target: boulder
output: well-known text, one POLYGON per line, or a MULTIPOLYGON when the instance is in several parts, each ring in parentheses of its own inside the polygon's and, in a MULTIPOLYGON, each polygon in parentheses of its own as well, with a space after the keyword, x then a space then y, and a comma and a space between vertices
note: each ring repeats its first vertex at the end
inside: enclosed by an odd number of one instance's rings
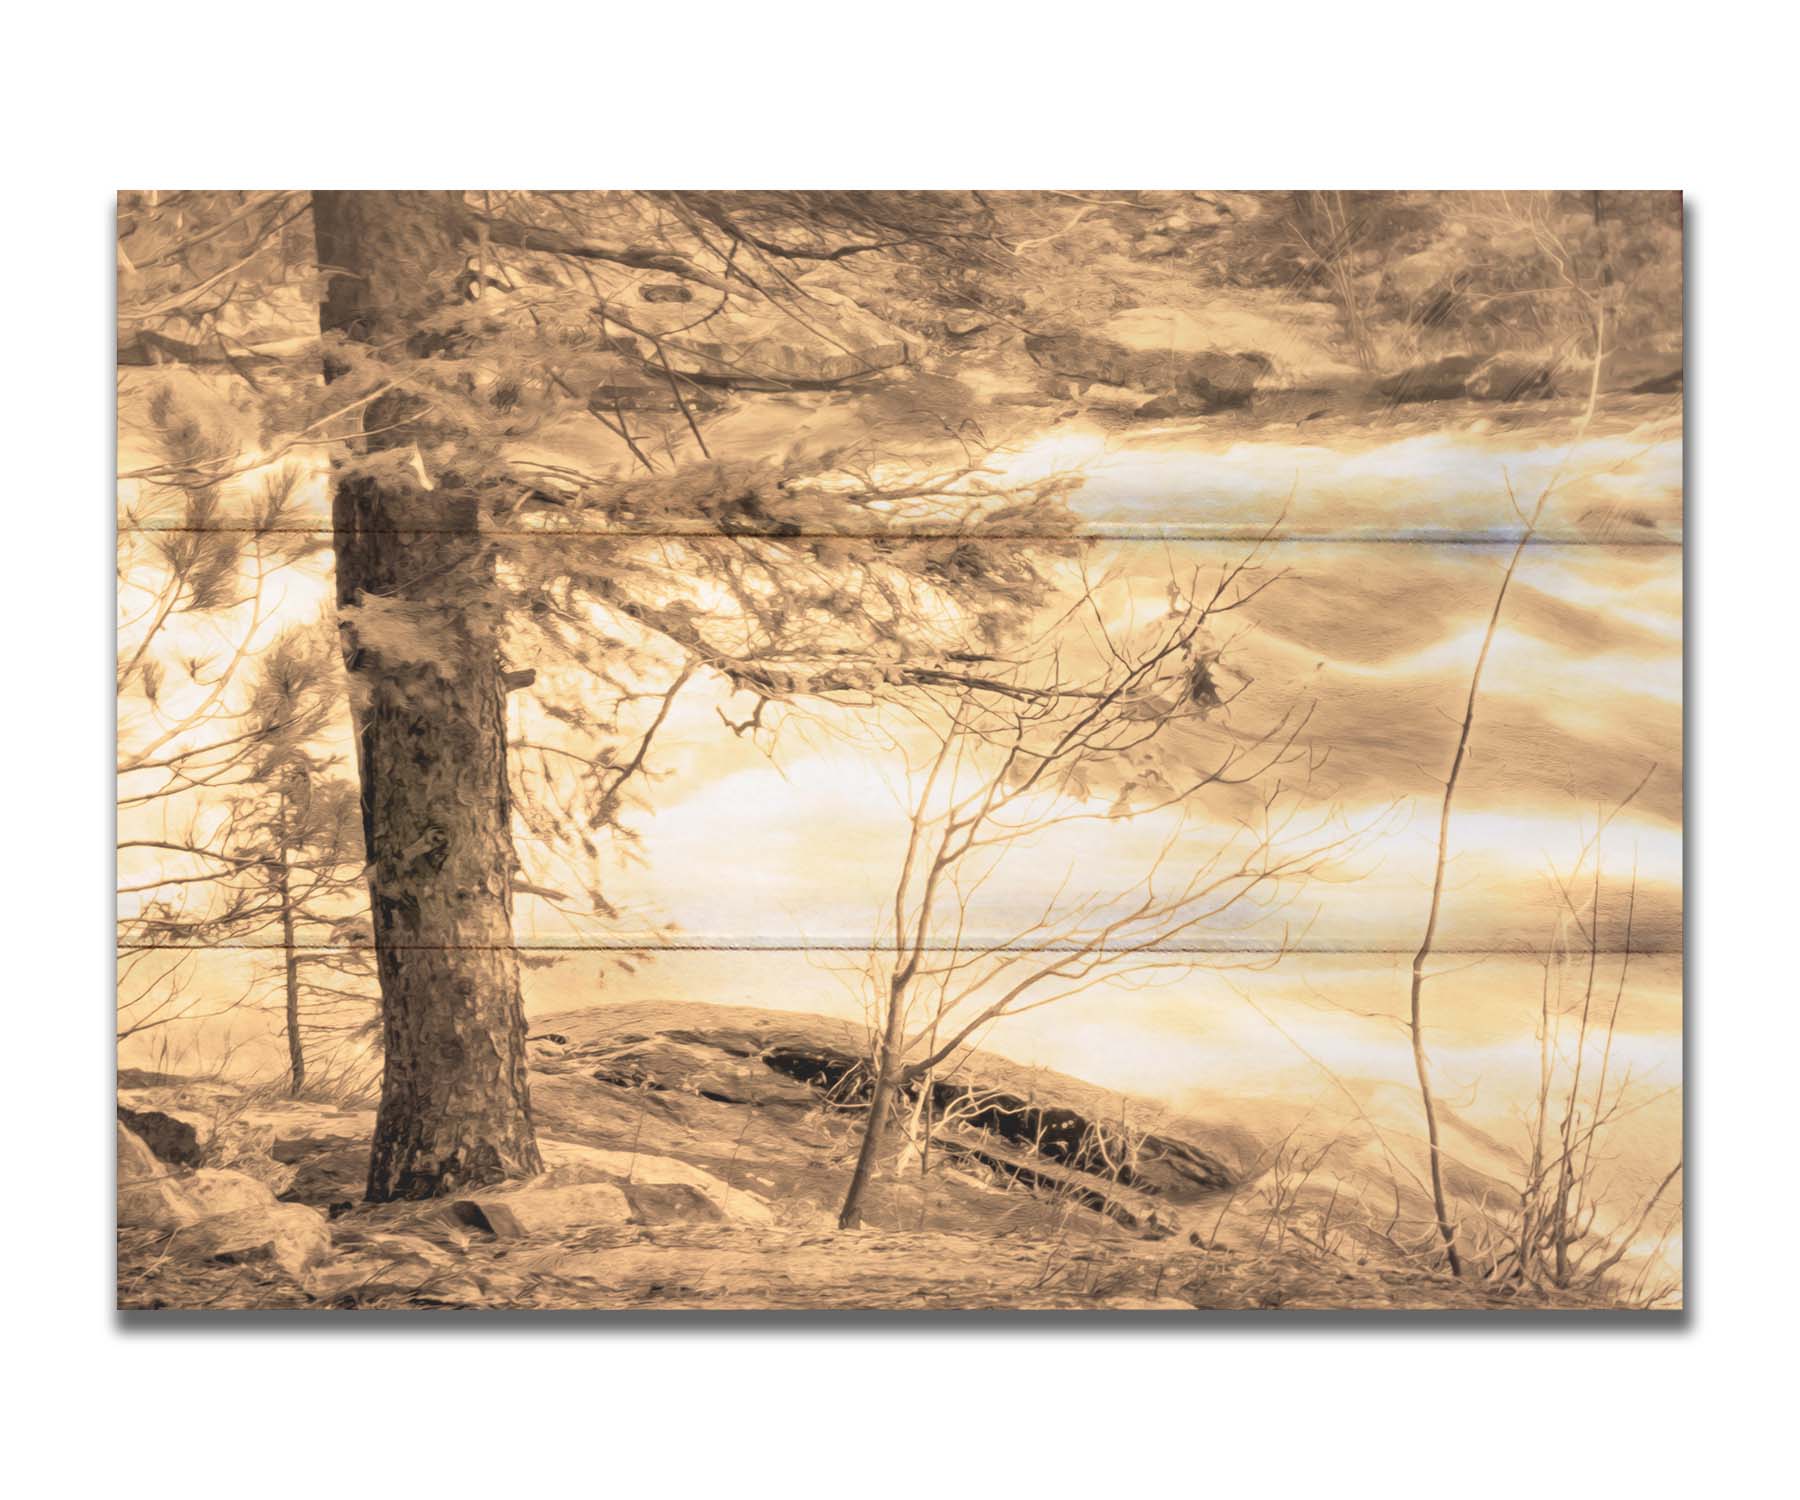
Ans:
POLYGON ((626 1184, 622 1189, 631 1207, 631 1222, 647 1225, 705 1222, 719 1223, 727 1221, 727 1213, 705 1193, 690 1185, 682 1183, 658 1184, 637 1182, 626 1184))
POLYGON ((121 1122, 117 1124, 117 1223, 122 1227, 172 1229, 192 1222, 199 1213, 181 1190, 167 1164, 159 1160, 144 1141, 121 1122))
POLYGON ((627 1223, 633 1215, 632 1205, 621 1188, 609 1183, 586 1183, 561 1186, 543 1183, 539 1180, 510 1189, 452 1201, 447 1211, 458 1223, 508 1239, 543 1233, 564 1235, 600 1225, 627 1223))
POLYGON ((447 1210, 456 1222, 506 1238, 542 1233, 565 1234, 604 1224, 741 1223, 765 1227, 775 1221, 768 1202, 686 1162, 674 1158, 545 1139, 539 1142, 547 1170, 542 1176, 455 1201, 447 1210))
POLYGON ((558 1182, 607 1181, 620 1185, 628 1195, 641 1188, 686 1190, 679 1194, 646 1194, 641 1201, 645 1214, 659 1215, 643 1222, 670 1222, 673 1216, 703 1222, 734 1221, 763 1226, 773 1222, 773 1212, 762 1198, 678 1159, 541 1139, 540 1150, 552 1180, 558 1182), (690 1212, 678 1212, 684 1205, 690 1212))
POLYGON ((311 1208, 271 1200, 267 1205, 205 1217, 182 1229, 176 1237, 181 1250, 190 1255, 232 1263, 269 1261, 297 1279, 331 1258, 331 1235, 325 1219, 311 1208))
POLYGON ((128 1090, 120 1093, 117 1106, 118 1119, 140 1138, 161 1161, 178 1166, 198 1166, 213 1135, 213 1122, 210 1117, 195 1110, 178 1108, 160 1100, 146 1090, 128 1090))
POLYGON ((247 1174, 229 1170, 203 1169, 178 1176, 123 1122, 118 1124, 118 1218, 120 1226, 174 1230, 170 1252, 231 1262, 267 1260, 296 1277, 324 1262, 331 1250, 331 1236, 323 1218, 311 1209, 278 1201, 266 1184, 247 1174))
POLYGON ((1248 406, 1257 385, 1272 369, 1271 360, 1258 353, 1230 353, 1207 351, 1184 356, 1176 372, 1176 394, 1203 405, 1208 412, 1248 406))

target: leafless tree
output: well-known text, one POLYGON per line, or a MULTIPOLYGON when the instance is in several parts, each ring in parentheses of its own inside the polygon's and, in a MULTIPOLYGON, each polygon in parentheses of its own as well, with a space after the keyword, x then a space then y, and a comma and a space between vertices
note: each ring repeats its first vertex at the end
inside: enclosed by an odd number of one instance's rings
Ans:
MULTIPOLYGON (((847 1229, 860 1223, 864 1195, 883 1155, 895 1106, 991 1024, 1110 983, 1128 983, 1247 961, 1209 952, 1193 940, 1212 924, 1278 920, 1307 880, 1347 853, 1357 833, 1309 805, 1303 789, 1312 758, 1299 739, 1308 714, 1296 706, 1253 733, 1232 730, 1228 709, 1243 689, 1228 690, 1207 627, 1247 603, 1273 580, 1247 561, 1225 569, 1209 589, 1199 577, 1171 581, 1166 613, 1145 628, 1107 616, 1102 591, 1090 590, 1027 653, 983 662, 987 688, 928 696, 910 714, 914 743, 925 746, 915 769, 907 841, 882 934, 869 960, 876 991, 873 1083, 862 1144, 838 1222, 847 1229), (1125 889, 1094 889, 1073 862, 1053 892, 1027 917, 983 931, 979 893, 1004 870, 1012 881, 1065 827, 1086 824, 1141 865, 1141 874, 1125 889), (1208 790, 1230 799, 1227 832, 1196 827, 1194 816, 1208 790)), ((1274 962, 1288 939, 1284 924, 1252 963, 1274 962)))
POLYGON ((1425 1035, 1424 989, 1427 965, 1435 943, 1445 889, 1454 802, 1473 733, 1482 677, 1495 639, 1510 586, 1525 552, 1536 536, 1548 504, 1593 419, 1598 402, 1605 351, 1604 308, 1598 308, 1596 317, 1589 397, 1567 451, 1527 512, 1512 498, 1523 527, 1503 570, 1475 663, 1440 806, 1431 895, 1424 934, 1412 963, 1409 1002, 1409 1037, 1427 1131, 1433 1204, 1446 1261, 1453 1275, 1462 1275, 1454 1222, 1443 1184, 1442 1152, 1425 1035))
POLYGON ((1482 1205, 1473 1219, 1480 1273, 1490 1280, 1589 1292, 1609 1292, 1615 1300, 1655 1305, 1672 1289, 1652 1283, 1657 1257, 1645 1256, 1634 1287, 1615 1286, 1620 1266, 1638 1250, 1647 1228, 1660 1219, 1665 1236, 1679 1221, 1680 1203, 1668 1195, 1684 1171, 1679 1158, 1650 1189, 1620 1204, 1617 1174, 1606 1174, 1607 1146, 1623 1121, 1661 1096, 1640 1086, 1628 1067, 1613 1071, 1613 1053, 1633 962, 1638 883, 1635 863, 1626 893, 1622 948, 1609 997, 1601 975, 1604 874, 1603 842, 1608 829, 1635 797, 1635 791, 1597 818, 1594 831, 1568 874, 1552 873, 1562 907, 1556 931, 1544 954, 1538 1026, 1539 1082, 1525 1121, 1526 1142, 1513 1201, 1482 1205))

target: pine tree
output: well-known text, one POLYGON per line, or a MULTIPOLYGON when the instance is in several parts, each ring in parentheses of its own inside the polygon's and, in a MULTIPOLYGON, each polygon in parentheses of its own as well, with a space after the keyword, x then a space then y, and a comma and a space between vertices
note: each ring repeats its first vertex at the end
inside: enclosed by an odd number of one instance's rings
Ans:
POLYGON ((261 892, 263 900, 250 904, 238 925, 242 938, 255 935, 254 916, 266 912, 278 935, 283 1022, 287 1046, 289 1092, 298 1098, 308 1084, 307 1041, 366 1036, 376 990, 366 952, 353 942, 367 926, 360 802, 356 786, 340 773, 338 760, 320 747, 341 705, 341 674, 332 632, 306 627, 283 634, 259 662, 248 716, 256 749, 248 790, 236 796, 222 846, 244 884, 261 892))
MULTIPOLYGON (((884 693, 984 680, 982 665, 1049 592, 1046 564, 1072 526, 1063 478, 1016 482, 992 462, 1011 431, 1042 422, 1044 393, 1007 407, 992 397, 1009 354, 964 350, 986 319, 1018 316, 1016 232, 1067 223, 1067 205, 940 194, 321 193, 128 195, 122 202, 121 365, 157 382, 203 378, 254 419, 256 439, 128 473, 143 486, 222 484, 328 440, 334 473, 331 523, 383 1016, 386 1073, 368 1191, 374 1200, 445 1193, 537 1170, 511 909, 522 827, 556 834, 591 866, 643 774, 649 740, 599 749, 551 818, 517 794, 508 695, 526 688, 542 713, 592 722, 596 697, 668 697, 701 672, 752 698, 745 733, 798 697, 864 701, 884 693), (956 378, 971 363, 993 379, 956 378), (757 435, 804 429, 788 443, 757 435)), ((594 879, 593 909, 613 907, 594 879)))
POLYGON ((136 1005, 135 1027, 209 1018, 230 1009, 257 1009, 268 1003, 266 981, 272 976, 287 1047, 289 1091, 298 1096, 308 1081, 308 1041, 335 1054, 338 1041, 366 1039, 376 991, 366 952, 367 906, 358 793, 330 744, 343 710, 342 669, 331 628, 315 624, 284 630, 237 675, 238 705, 218 728, 213 756, 178 755, 173 786, 156 800, 196 803, 181 838, 159 846, 189 871, 150 885, 151 894, 124 923, 124 934, 151 954, 224 946, 271 954, 271 962, 235 1000, 221 1003, 188 993, 184 974, 136 1005))

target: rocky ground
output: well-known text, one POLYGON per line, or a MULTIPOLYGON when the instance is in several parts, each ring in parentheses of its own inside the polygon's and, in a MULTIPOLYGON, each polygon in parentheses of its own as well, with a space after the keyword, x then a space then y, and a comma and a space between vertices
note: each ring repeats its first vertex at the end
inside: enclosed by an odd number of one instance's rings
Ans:
POLYGON ((119 1304, 123 1309, 218 1308, 904 1309, 1483 1308, 1546 1303, 1424 1271, 1366 1238, 1338 1236, 1330 1254, 1267 1218, 1237 1210, 1258 1200, 1245 1146, 1226 1127, 1179 1119, 1072 1079, 973 1053, 925 1099, 935 1123, 931 1156, 877 1179, 862 1230, 839 1232, 834 1223, 857 1145, 860 1034, 826 1018, 710 1006, 642 1003, 553 1016, 534 1034, 532 1096, 547 1172, 528 1183, 437 1202, 371 1205, 360 1202, 374 1117, 370 1108, 277 1099, 226 1083, 123 1071, 119 1097, 119 1304))

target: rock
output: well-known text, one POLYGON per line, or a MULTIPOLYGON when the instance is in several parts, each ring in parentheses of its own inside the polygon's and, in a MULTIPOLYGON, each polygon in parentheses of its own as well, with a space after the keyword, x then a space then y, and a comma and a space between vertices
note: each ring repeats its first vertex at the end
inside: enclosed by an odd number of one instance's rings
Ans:
POLYGON ((623 1088, 674 1089, 726 1104, 781 1105, 809 1108, 818 1102, 812 1089, 766 1067, 759 1058, 734 1059, 709 1044, 680 1041, 667 1037, 655 1037, 602 1055, 592 1073, 593 1078, 623 1088))
POLYGON ((159 1160, 144 1141, 121 1122, 117 1126, 117 1222, 122 1227, 170 1229, 191 1223, 199 1214, 181 1190, 167 1164, 159 1160))
POLYGON ((296 1278, 325 1263, 331 1256, 331 1234, 324 1217, 305 1206, 271 1201, 268 1205, 206 1217, 182 1229, 177 1237, 180 1249, 188 1254, 231 1263, 269 1261, 296 1278))
POLYGON ((1202 407, 1184 397, 1171 393, 1151 400, 1135 408, 1133 415, 1140 420, 1166 420, 1189 416, 1206 414, 1202 407))
POLYGON ((291 1177, 276 1190, 281 1198, 320 1207, 361 1199, 366 1186, 370 1160, 370 1149, 366 1143, 330 1147, 307 1156, 288 1169, 291 1177))
POLYGON ((627 1223, 634 1209, 622 1189, 609 1183, 586 1183, 561 1186, 530 1182, 520 1187, 453 1201, 446 1210, 457 1222, 507 1239, 540 1233, 567 1234, 598 1225, 627 1223))
POLYGON ((1147 412, 1140 408, 1139 416, 1195 415, 1249 405, 1257 383, 1274 368, 1267 356, 1256 352, 1139 350, 1112 340, 1081 334, 1028 335, 1024 344, 1033 360, 1052 375, 1080 387, 1095 384, 1158 392, 1147 412))
MULTIPOLYGON (((1232 1173, 1221 1159, 1179 1138, 1152 1131, 1121 1132, 1113 1123, 1086 1112, 1003 1090, 946 1082, 933 1087, 933 1112, 940 1121, 954 1119, 1054 1164, 1151 1193, 1186 1197, 1230 1186, 1232 1173)), ((822 1048, 805 1049, 788 1046, 768 1048, 763 1061, 819 1089, 832 1091, 844 1102, 864 1097, 866 1090, 857 1085, 857 1072, 863 1065, 855 1055, 822 1048)))
POLYGON ((602 1224, 738 1223, 766 1227, 775 1221, 768 1202, 686 1162, 669 1157, 542 1139, 539 1146, 548 1170, 543 1176, 452 1202, 448 1211, 457 1222, 507 1238, 536 1233, 565 1233, 602 1224))
POLYGON ((323 1218, 311 1209, 278 1201, 267 1184, 250 1175, 232 1170, 204 1169, 176 1176, 124 1122, 118 1124, 118 1214, 120 1226, 177 1230, 169 1248, 200 1258, 233 1261, 270 1260, 295 1277, 324 1262, 331 1250, 331 1236, 323 1218))
POLYGON ((118 1119, 140 1138, 161 1161, 178 1166, 197 1166, 213 1134, 213 1120, 198 1111, 176 1108, 159 1101, 146 1090, 133 1090, 120 1093, 117 1108, 118 1119))
POLYGON ((181 1179, 180 1187, 201 1218, 230 1213, 266 1210, 276 1207, 278 1200, 269 1186, 251 1175, 239 1171, 216 1169, 201 1169, 181 1179))
POLYGON ((666 1040, 690 1046, 717 1049, 739 1058, 759 1057, 765 1047, 766 1041, 755 1032, 746 1029, 723 1026, 714 1031, 704 1031, 688 1028, 679 1028, 662 1031, 659 1035, 666 1040))
POLYGON ((323 1105, 302 1103, 244 1111, 242 1125, 256 1131, 268 1130, 269 1154, 278 1162, 292 1165, 316 1153, 354 1146, 368 1147, 376 1128, 374 1110, 342 1110, 323 1105))
POLYGON ((1248 406, 1258 382, 1270 372, 1272 365, 1267 357, 1257 353, 1227 353, 1209 351, 1185 356, 1176 373, 1177 394, 1203 405, 1208 412, 1248 406))
POLYGON ((223 1127, 208 1158, 265 1182, 276 1197, 322 1207, 349 1197, 360 1197, 369 1171, 369 1145, 374 1135, 374 1109, 346 1109, 300 1100, 246 1110, 223 1127))
POLYGON ((562 1140, 581 1140, 597 1146, 636 1143, 641 1151, 669 1155, 692 1143, 697 1132, 724 1135, 731 1118, 726 1108, 692 1095, 615 1087, 564 1066, 554 1073, 534 1073, 531 1078, 532 1105, 542 1148, 546 1134, 562 1140))
POLYGON ((287 1165, 294 1165, 318 1153, 331 1151, 340 1147, 344 1143, 336 1138, 305 1135, 273 1140, 269 1153, 275 1161, 287 1165))
POLYGON ((1376 382, 1374 389, 1377 394, 1395 403, 1423 402, 1458 399, 1468 394, 1470 380, 1485 362, 1477 356, 1458 354, 1419 364, 1376 382))
POLYGON ((246 1124, 241 1117, 230 1117, 220 1122, 204 1154, 210 1167, 235 1171, 259 1179, 278 1197, 290 1189, 295 1173, 295 1167, 277 1161, 273 1155, 274 1133, 272 1127, 246 1124))
POLYGON ((269 1185, 248 1174, 234 1170, 204 1169, 177 1174, 150 1152, 147 1145, 121 1123, 119 1128, 120 1222, 163 1226, 190 1223, 220 1215, 274 1210, 280 1206, 269 1185))
MULTIPOLYGON (((773 1213, 766 1201, 744 1189, 736 1188, 704 1170, 670 1157, 638 1154, 566 1142, 540 1140, 540 1150, 552 1179, 558 1182, 607 1181, 621 1185, 628 1194, 636 1187, 683 1187, 700 1197, 708 1206, 689 1216, 704 1221, 734 1220, 758 1226, 773 1223, 773 1213)), ((691 1197, 659 1200, 665 1204, 692 1203, 691 1197)))
POLYGON ((708 1195, 685 1183, 656 1184, 639 1182, 625 1185, 623 1191, 630 1204, 632 1222, 649 1225, 698 1222, 727 1222, 727 1215, 708 1195))

